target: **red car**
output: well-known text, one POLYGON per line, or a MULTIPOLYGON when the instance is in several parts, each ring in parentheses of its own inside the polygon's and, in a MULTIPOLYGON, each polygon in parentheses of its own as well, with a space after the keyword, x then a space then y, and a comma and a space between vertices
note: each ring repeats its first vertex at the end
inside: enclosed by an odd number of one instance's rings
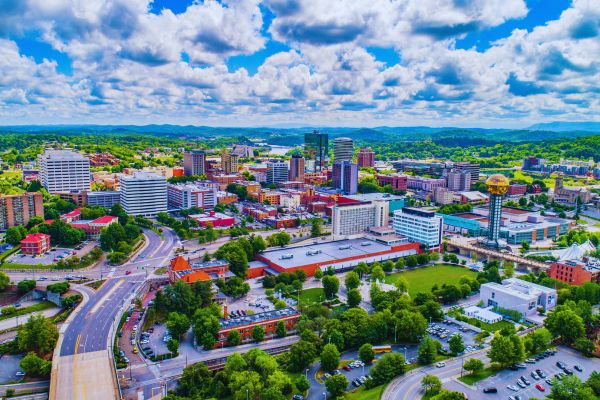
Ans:
POLYGON ((544 392, 545 392, 545 387, 538 383, 538 384, 535 385, 535 386, 539 391, 544 392))
POLYGON ((350 366, 346 365, 343 367, 344 370, 349 371, 352 369, 350 366))
POLYGON ((131 273, 130 269, 129 271, 128 269, 125 273, 125 275, 130 275, 131 273))

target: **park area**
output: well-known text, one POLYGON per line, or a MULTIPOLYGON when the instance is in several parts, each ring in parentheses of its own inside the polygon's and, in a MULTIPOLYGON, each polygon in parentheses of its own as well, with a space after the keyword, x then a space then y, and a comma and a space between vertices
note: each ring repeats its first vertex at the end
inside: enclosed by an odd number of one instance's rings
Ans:
POLYGON ((472 279, 476 278, 477 273, 466 268, 447 264, 437 264, 433 266, 419 268, 400 272, 394 273, 386 277, 385 282, 389 284, 395 284, 401 278, 405 279, 408 284, 408 289, 410 296, 414 296, 420 292, 429 293, 434 284, 441 286, 444 284, 451 285, 458 284, 461 277, 466 276, 472 279))
POLYGON ((300 304, 304 304, 307 305, 321 302, 325 299, 324 292, 323 288, 312 288, 308 289, 304 289, 300 294, 299 301, 300 299, 300 304))

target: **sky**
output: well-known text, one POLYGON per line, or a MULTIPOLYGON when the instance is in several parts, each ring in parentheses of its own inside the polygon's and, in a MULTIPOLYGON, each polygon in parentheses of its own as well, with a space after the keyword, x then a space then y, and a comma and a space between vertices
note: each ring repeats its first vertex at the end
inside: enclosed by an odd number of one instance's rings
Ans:
POLYGON ((222 126, 414 126, 525 127, 534 123, 556 121, 598 121, 600 108, 600 0, 591 0, 114 0, 0 0, 0 124, 184 124, 222 126))

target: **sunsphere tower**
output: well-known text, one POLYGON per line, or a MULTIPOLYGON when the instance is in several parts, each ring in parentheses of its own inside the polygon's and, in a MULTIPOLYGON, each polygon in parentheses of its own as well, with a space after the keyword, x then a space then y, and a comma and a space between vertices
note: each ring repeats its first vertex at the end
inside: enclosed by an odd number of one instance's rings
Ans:
POLYGON ((508 178, 500 174, 496 174, 489 177, 486 182, 487 188, 490 195, 490 201, 488 233, 486 245, 490 247, 498 248, 500 247, 498 239, 499 239, 501 219, 502 209, 502 198, 507 192, 509 184, 508 178))

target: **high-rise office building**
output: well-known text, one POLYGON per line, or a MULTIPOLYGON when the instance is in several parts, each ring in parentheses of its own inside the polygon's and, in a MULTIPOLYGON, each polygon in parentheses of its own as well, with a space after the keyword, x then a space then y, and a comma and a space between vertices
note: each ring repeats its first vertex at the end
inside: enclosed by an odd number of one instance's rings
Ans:
POLYGON ((321 171, 325 167, 325 163, 328 150, 328 135, 315 130, 311 133, 305 134, 305 145, 304 150, 306 159, 309 160, 314 161, 314 163, 306 163, 309 165, 314 165, 314 168, 308 172, 314 172, 321 171))
POLYGON ((19 225, 26 225, 33 217, 37 216, 44 217, 43 197, 41 193, 32 193, 26 192, 26 193, 15 195, 0 195, 0 230, 3 231, 11 227, 19 225))
POLYGON ((352 162, 353 150, 353 142, 351 138, 343 137, 339 137, 334 139, 333 148, 334 146, 334 162, 341 161, 345 161, 352 162))
POLYGON ((184 174, 187 176, 201 175, 205 174, 205 166, 206 156, 204 150, 194 149, 184 153, 184 174))
POLYGON ((405 207, 400 210, 394 211, 393 228, 396 234, 405 236, 411 241, 421 243, 429 248, 429 250, 439 250, 442 240, 442 232, 443 222, 442 217, 436 216, 436 212, 407 207, 405 207))
POLYGON ((37 159, 40 179, 42 184, 47 191, 51 193, 66 192, 77 192, 90 189, 91 182, 90 169, 90 163, 88 158, 76 152, 68 150, 46 150, 43 154, 39 155, 37 159))
POLYGON ((333 187, 340 190, 346 194, 353 194, 357 193, 358 187, 358 165, 347 161, 335 161, 333 165, 333 171, 332 175, 333 187))
POLYGON ((297 181, 304 182, 304 172, 305 159, 301 155, 296 153, 292 155, 290 159, 289 178, 290 181, 297 181))
POLYGON ((269 184, 276 184, 282 182, 286 182, 288 179, 288 165, 285 161, 281 160, 272 160, 267 163, 267 177, 266 182, 269 184))
POLYGON ((375 163, 375 154, 372 150, 371 148, 367 147, 368 148, 362 147, 359 151, 357 155, 357 163, 359 167, 374 167, 375 163))
POLYGON ((154 216, 161 212, 167 212, 167 185, 166 178, 157 174, 151 173, 136 172, 132 175, 124 175, 120 177, 121 185, 121 204, 126 213, 132 215, 154 216))
POLYGON ((221 164, 222 168, 226 174, 231 174, 238 173, 239 168, 238 161, 239 157, 231 152, 224 150, 221 154, 221 164))
POLYGON ((194 207, 206 209, 211 209, 215 207, 217 203, 217 197, 218 185, 209 185, 186 183, 188 184, 167 184, 167 195, 169 208, 184 209, 188 209, 194 207))
POLYGON ((455 170, 460 171, 467 171, 470 173, 471 177, 470 181, 471 185, 472 185, 479 181, 480 169, 480 164, 478 163, 464 162, 455 162, 454 165, 455 170))

